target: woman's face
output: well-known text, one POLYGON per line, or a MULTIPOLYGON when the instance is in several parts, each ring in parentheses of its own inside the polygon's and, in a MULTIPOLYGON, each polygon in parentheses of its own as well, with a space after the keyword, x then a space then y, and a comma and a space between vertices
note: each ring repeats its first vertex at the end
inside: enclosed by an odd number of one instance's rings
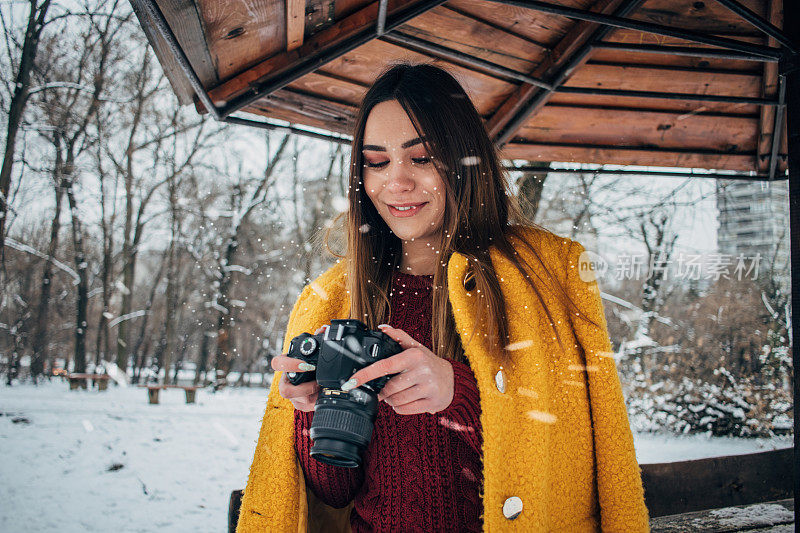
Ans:
POLYGON ((395 100, 383 102, 374 106, 366 121, 363 145, 363 183, 369 197, 382 218, 397 237, 405 241, 430 238, 438 235, 442 228, 445 206, 445 190, 443 180, 433 164, 431 157, 418 135, 403 107, 395 100))

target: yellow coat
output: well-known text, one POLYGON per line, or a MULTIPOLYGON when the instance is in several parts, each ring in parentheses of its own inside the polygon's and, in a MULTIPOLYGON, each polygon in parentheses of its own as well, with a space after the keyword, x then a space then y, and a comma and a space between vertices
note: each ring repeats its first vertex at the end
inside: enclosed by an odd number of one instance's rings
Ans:
MULTIPOLYGON (((481 402, 484 478, 483 511, 484 531, 649 532, 648 516, 627 413, 613 357, 597 283, 580 281, 577 261, 584 248, 580 243, 531 227, 525 236, 560 279, 579 308, 603 328, 599 329, 569 313, 551 292, 543 293, 567 353, 561 351, 539 301, 514 266, 493 249, 490 254, 506 298, 513 356, 507 362, 487 349, 480 333, 467 343, 480 294, 465 290, 463 280, 468 264, 467 258, 455 252, 446 265, 449 296, 466 355, 477 379, 481 402), (522 499, 522 513, 511 521, 504 516, 503 503, 513 495, 522 499), (495 378, 502 370, 506 391, 501 393, 495 378)), ((275 374, 240 512, 237 532, 302 532, 322 526, 323 531, 332 530, 334 521, 348 529, 347 511, 327 507, 307 491, 293 445, 293 405, 278 394, 279 373, 275 374)), ((349 298, 345 289, 345 262, 339 262, 303 289, 290 315, 284 345, 285 354, 290 339, 302 332, 312 332, 332 319, 349 317, 349 298)), ((537 263, 522 246, 515 248, 537 270, 537 263)))

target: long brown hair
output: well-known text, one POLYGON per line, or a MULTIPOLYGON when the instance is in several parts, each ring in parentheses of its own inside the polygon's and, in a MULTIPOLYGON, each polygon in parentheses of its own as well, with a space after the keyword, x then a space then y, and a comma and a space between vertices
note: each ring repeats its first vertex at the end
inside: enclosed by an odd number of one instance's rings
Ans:
POLYGON ((352 146, 349 182, 349 209, 346 215, 347 253, 347 286, 350 296, 350 317, 359 319, 371 328, 388 321, 390 301, 388 295, 393 271, 400 266, 402 252, 400 239, 394 235, 378 213, 364 189, 362 177, 363 164, 362 147, 367 119, 374 106, 385 101, 395 100, 403 107, 426 146, 445 185, 446 206, 438 250, 441 258, 434 274, 432 304, 432 329, 433 351, 442 358, 462 360, 464 355, 448 296, 446 266, 453 252, 458 252, 470 260, 465 286, 479 290, 485 304, 480 306, 471 334, 484 319, 489 326, 488 342, 508 356, 509 328, 501 286, 492 264, 489 251, 492 245, 522 273, 542 304, 551 324, 555 323, 532 276, 533 269, 524 258, 516 253, 510 237, 514 236, 529 250, 546 273, 551 287, 568 308, 579 311, 559 281, 534 247, 525 240, 521 224, 537 226, 525 220, 513 194, 508 189, 508 180, 495 148, 476 109, 461 85, 448 71, 429 63, 416 64, 396 63, 384 70, 364 95, 355 124, 352 146))

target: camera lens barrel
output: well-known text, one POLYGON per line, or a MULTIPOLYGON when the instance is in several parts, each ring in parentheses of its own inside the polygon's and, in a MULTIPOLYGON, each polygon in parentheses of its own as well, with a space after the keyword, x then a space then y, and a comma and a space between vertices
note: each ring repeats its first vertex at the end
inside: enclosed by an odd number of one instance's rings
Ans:
POLYGON ((361 464, 361 455, 371 439, 377 407, 376 401, 369 406, 358 405, 358 409, 354 406, 345 406, 344 403, 355 403, 348 401, 323 399, 322 402, 318 400, 310 430, 310 436, 314 443, 310 451, 310 455, 319 461, 337 466, 356 467, 361 464))

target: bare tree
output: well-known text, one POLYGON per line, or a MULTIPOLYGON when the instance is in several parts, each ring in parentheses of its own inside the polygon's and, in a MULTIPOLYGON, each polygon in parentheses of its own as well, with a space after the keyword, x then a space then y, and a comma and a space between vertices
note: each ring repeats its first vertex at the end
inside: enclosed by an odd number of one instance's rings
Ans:
POLYGON ((517 179, 518 197, 518 202, 523 214, 527 220, 531 222, 535 221, 538 212, 544 186, 548 175, 547 171, 550 167, 549 163, 531 162, 529 166, 538 167, 542 170, 534 171, 524 171, 521 176, 517 179))
POLYGON ((641 239, 647 249, 648 269, 648 274, 643 284, 641 306, 643 312, 637 333, 637 337, 649 335, 651 325, 655 315, 659 312, 665 299, 662 289, 665 280, 668 275, 668 269, 673 252, 677 235, 670 228, 671 216, 663 211, 656 211, 645 215, 640 222, 641 239))
MULTIPOLYGON (((137 258, 145 227, 151 218, 147 210, 157 191, 175 177, 191 169, 195 161, 221 130, 207 127, 204 119, 187 118, 188 114, 181 110, 171 93, 165 98, 170 90, 162 72, 155 62, 148 46, 144 52, 141 65, 131 80, 131 99, 113 116, 109 116, 107 120, 124 125, 116 132, 120 145, 111 142, 105 145, 105 157, 111 162, 124 185, 125 197, 124 220, 121 246, 122 298, 120 314, 126 316, 132 313, 137 258), (162 109, 163 105, 172 106, 172 109, 162 109), (182 142, 170 143, 179 137, 182 142)), ((118 328, 116 363, 120 368, 126 368, 130 351, 130 332, 128 323, 122 322, 118 328)))
POLYGON ((230 299, 234 272, 239 270, 235 264, 241 231, 255 209, 266 201, 275 178, 274 173, 277 164, 280 160, 290 138, 288 132, 282 139, 278 148, 265 167, 263 176, 252 191, 247 191, 242 179, 233 186, 230 196, 231 223, 227 234, 223 236, 222 252, 219 256, 219 261, 213 285, 216 289, 213 299, 213 305, 217 312, 217 343, 215 361, 216 376, 215 383, 215 390, 224 387, 230 367, 233 352, 232 329, 234 315, 230 299))
MULTIPOLYGON (((91 8, 82 29, 81 40, 87 44, 76 54, 62 51, 55 45, 60 36, 48 36, 42 59, 46 65, 38 70, 42 90, 38 92, 37 107, 45 124, 38 132, 51 144, 55 153, 52 176, 56 191, 56 211, 51 230, 50 252, 54 253, 57 246, 62 190, 67 196, 72 224, 72 241, 75 265, 79 278, 77 286, 74 362, 76 372, 84 372, 86 363, 86 337, 88 326, 88 258, 85 252, 84 231, 74 187, 79 175, 78 166, 79 160, 97 140, 90 129, 96 114, 101 105, 106 87, 110 80, 109 70, 116 36, 130 17, 119 19, 106 16, 97 19, 91 14, 102 8, 115 12, 120 4, 120 0, 102 1, 91 8)), ((34 364, 32 368, 34 375, 41 373, 47 342, 47 324, 49 289, 51 273, 49 261, 44 267, 39 305, 40 314, 37 319, 34 364)))
POLYGON ((141 378, 141 373, 145 360, 145 355, 147 351, 147 341, 150 337, 147 334, 151 313, 157 289, 161 283, 163 276, 163 271, 167 263, 166 252, 159 263, 159 268, 152 278, 152 284, 144 306, 137 339, 131 350, 132 364, 132 383, 137 384, 141 378))
POLYGON ((293 206, 295 225, 295 233, 298 244, 301 248, 300 261, 304 281, 309 283, 312 279, 312 270, 314 266, 314 261, 318 256, 310 243, 318 239, 317 233, 321 230, 326 220, 330 220, 332 213, 329 206, 334 183, 332 179, 334 167, 342 152, 341 145, 330 147, 328 166, 324 175, 316 179, 308 181, 301 181, 296 162, 300 159, 297 143, 295 143, 293 161, 293 206), (326 213, 326 207, 330 210, 326 213))
POLYGON ((115 244, 114 233, 117 215, 117 205, 116 196, 118 185, 118 173, 110 174, 106 168, 101 145, 105 133, 102 120, 96 120, 98 142, 95 146, 95 168, 98 178, 100 189, 100 226, 102 241, 102 262, 100 272, 102 307, 98 320, 95 352, 95 365, 99 365, 102 360, 106 360, 111 352, 111 332, 108 326, 110 319, 113 318, 111 303, 112 291, 112 281, 115 272, 113 259, 115 250, 115 244), (110 194, 106 193, 110 186, 110 194), (105 213, 110 208, 110 214, 105 213), (108 208, 109 199, 111 204, 108 208))
MULTIPOLYGON (((4 264, 5 236, 5 229, 11 180, 16 150, 17 135, 22 124, 24 112, 28 102, 31 90, 31 74, 34 67, 41 36, 45 25, 47 13, 50 6, 50 0, 45 0, 41 3, 37 0, 28 0, 29 7, 26 27, 19 55, 15 65, 14 82, 9 103, 8 118, 6 129, 6 139, 2 167, 0 171, 0 265, 4 264)), ((7 54, 13 58, 16 54, 12 49, 11 43, 16 41, 7 37, 15 32, 7 24, 4 16, 2 22, 6 38, 7 54)), ((0 268, 0 279, 4 276, 0 268)))

